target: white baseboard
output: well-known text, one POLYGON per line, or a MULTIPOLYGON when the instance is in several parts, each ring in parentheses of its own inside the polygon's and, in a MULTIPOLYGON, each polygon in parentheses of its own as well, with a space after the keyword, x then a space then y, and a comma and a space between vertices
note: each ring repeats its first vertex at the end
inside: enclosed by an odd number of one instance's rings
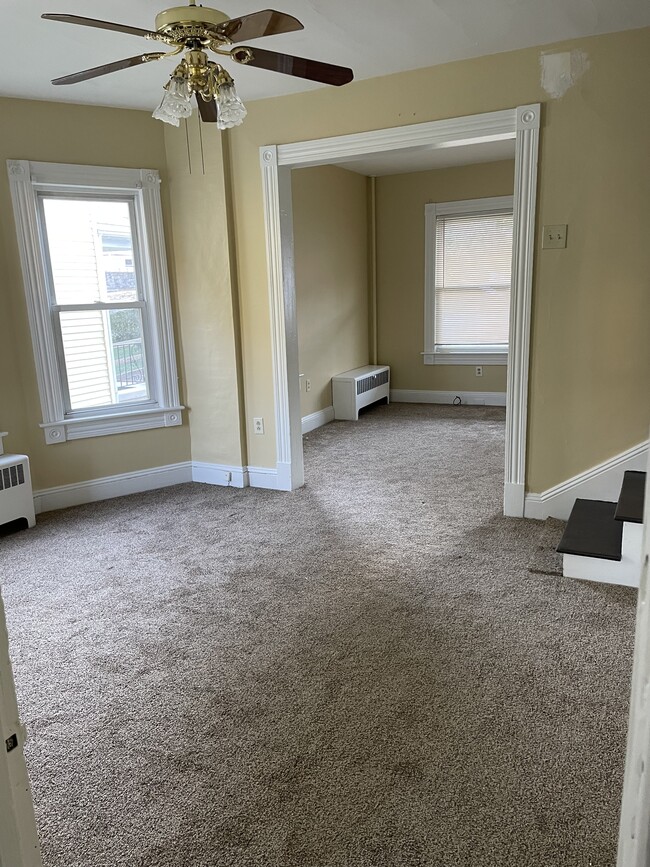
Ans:
POLYGON ((192 481, 207 484, 242 488, 248 486, 249 482, 248 475, 248 470, 242 467, 215 464, 193 461, 192 464, 192 481))
POLYGON ((524 516, 525 500, 525 488, 524 484, 506 483, 504 486, 504 516, 518 517, 520 518, 524 516))
POLYGON ((278 473, 276 469, 249 466, 247 469, 249 482, 251 487, 275 490, 279 490, 278 473))
POLYGON ((301 421, 302 425, 302 433, 303 435, 329 423, 335 419, 333 406, 329 406, 323 409, 303 417, 301 421))
POLYGON ((456 391, 438 391, 403 389, 390 389, 390 402, 422 403, 433 404, 453 404, 456 398, 460 398, 461 404, 467 405, 506 406, 506 392, 478 392, 456 391))
POLYGON ((188 482, 243 488, 248 486, 276 490, 284 490, 281 474, 277 469, 253 467, 241 467, 189 461, 163 466, 34 491, 33 495, 35 514, 151 490, 188 482))
POLYGON ((43 512, 155 489, 192 481, 192 464, 188 461, 181 463, 142 470, 34 491, 34 507, 37 514, 43 512))
POLYGON ((576 476, 541 493, 528 493, 525 498, 524 516, 528 518, 544 519, 551 517, 567 520, 577 498, 610 501, 614 502, 618 500, 624 472, 628 470, 647 470, 649 441, 645 441, 576 476))

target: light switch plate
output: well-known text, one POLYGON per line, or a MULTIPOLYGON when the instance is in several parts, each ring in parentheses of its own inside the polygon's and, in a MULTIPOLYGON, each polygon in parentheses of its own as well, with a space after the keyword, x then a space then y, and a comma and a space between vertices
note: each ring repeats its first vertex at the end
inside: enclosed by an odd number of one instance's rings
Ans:
POLYGON ((545 225, 543 228, 543 236, 542 249, 559 249, 566 248, 567 242, 567 224, 560 224, 556 225, 545 225))

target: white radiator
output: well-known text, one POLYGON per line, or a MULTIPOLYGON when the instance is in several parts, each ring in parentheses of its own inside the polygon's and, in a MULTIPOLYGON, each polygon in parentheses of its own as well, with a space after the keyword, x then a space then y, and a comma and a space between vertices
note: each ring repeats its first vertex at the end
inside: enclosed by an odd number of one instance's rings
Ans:
POLYGON ((386 398, 389 402, 390 382, 390 367, 384 366, 370 365, 345 372, 332 378, 332 391, 335 419, 348 420, 358 420, 360 409, 381 399, 386 398))
POLYGON ((0 458, 0 525, 22 518, 26 519, 30 527, 35 526, 35 516, 28 456, 23 455, 9 454, 3 454, 0 458))

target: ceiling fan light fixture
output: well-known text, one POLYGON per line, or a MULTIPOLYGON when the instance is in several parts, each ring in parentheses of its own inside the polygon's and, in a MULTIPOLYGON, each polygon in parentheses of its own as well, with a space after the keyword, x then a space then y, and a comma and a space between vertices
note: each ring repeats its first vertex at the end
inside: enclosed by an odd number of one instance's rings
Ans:
POLYGON ((192 97, 196 97, 201 121, 216 124, 221 131, 242 124, 248 112, 236 92, 232 78, 221 65, 209 59, 208 51, 242 65, 288 75, 324 84, 339 86, 349 83, 354 78, 352 69, 323 62, 239 44, 245 41, 303 29, 301 22, 293 16, 271 9, 230 18, 223 12, 196 4, 198 0, 188 0, 189 5, 170 8, 159 13, 153 30, 70 14, 46 13, 41 18, 77 25, 130 34, 163 43, 173 50, 141 54, 53 79, 53 85, 70 85, 156 60, 173 57, 185 51, 185 56, 165 86, 162 100, 153 113, 154 118, 178 127, 181 120, 191 116, 193 105, 192 97))
POLYGON ((215 96, 218 114, 217 121, 217 127, 221 130, 228 129, 241 124, 247 114, 247 110, 236 91, 235 84, 232 78, 226 70, 222 69, 217 80, 217 88, 215 96))
POLYGON ((169 82, 165 85, 163 97, 159 105, 152 114, 154 118, 178 127, 181 121, 179 120, 191 116, 193 106, 191 101, 192 91, 190 82, 176 71, 170 78, 169 82))

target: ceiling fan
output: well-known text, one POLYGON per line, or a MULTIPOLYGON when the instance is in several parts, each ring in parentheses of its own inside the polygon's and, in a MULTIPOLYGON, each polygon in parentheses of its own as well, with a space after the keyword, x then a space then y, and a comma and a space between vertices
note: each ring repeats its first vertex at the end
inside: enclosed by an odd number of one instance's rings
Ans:
POLYGON ((54 79, 51 84, 64 85, 77 83, 123 69, 185 53, 164 88, 163 99, 152 115, 156 118, 178 126, 181 118, 188 117, 192 110, 191 96, 195 95, 201 118, 204 122, 215 122, 221 130, 240 124, 247 112, 236 93, 232 77, 222 65, 209 59, 208 51, 242 64, 336 86, 344 85, 354 78, 350 68, 238 44, 243 41, 303 29, 302 23, 293 16, 270 9, 232 19, 219 10, 195 5, 195 0, 189 0, 189 6, 177 6, 160 12, 155 18, 155 29, 151 30, 68 14, 43 14, 41 18, 137 35, 170 46, 173 51, 145 53, 54 79))

